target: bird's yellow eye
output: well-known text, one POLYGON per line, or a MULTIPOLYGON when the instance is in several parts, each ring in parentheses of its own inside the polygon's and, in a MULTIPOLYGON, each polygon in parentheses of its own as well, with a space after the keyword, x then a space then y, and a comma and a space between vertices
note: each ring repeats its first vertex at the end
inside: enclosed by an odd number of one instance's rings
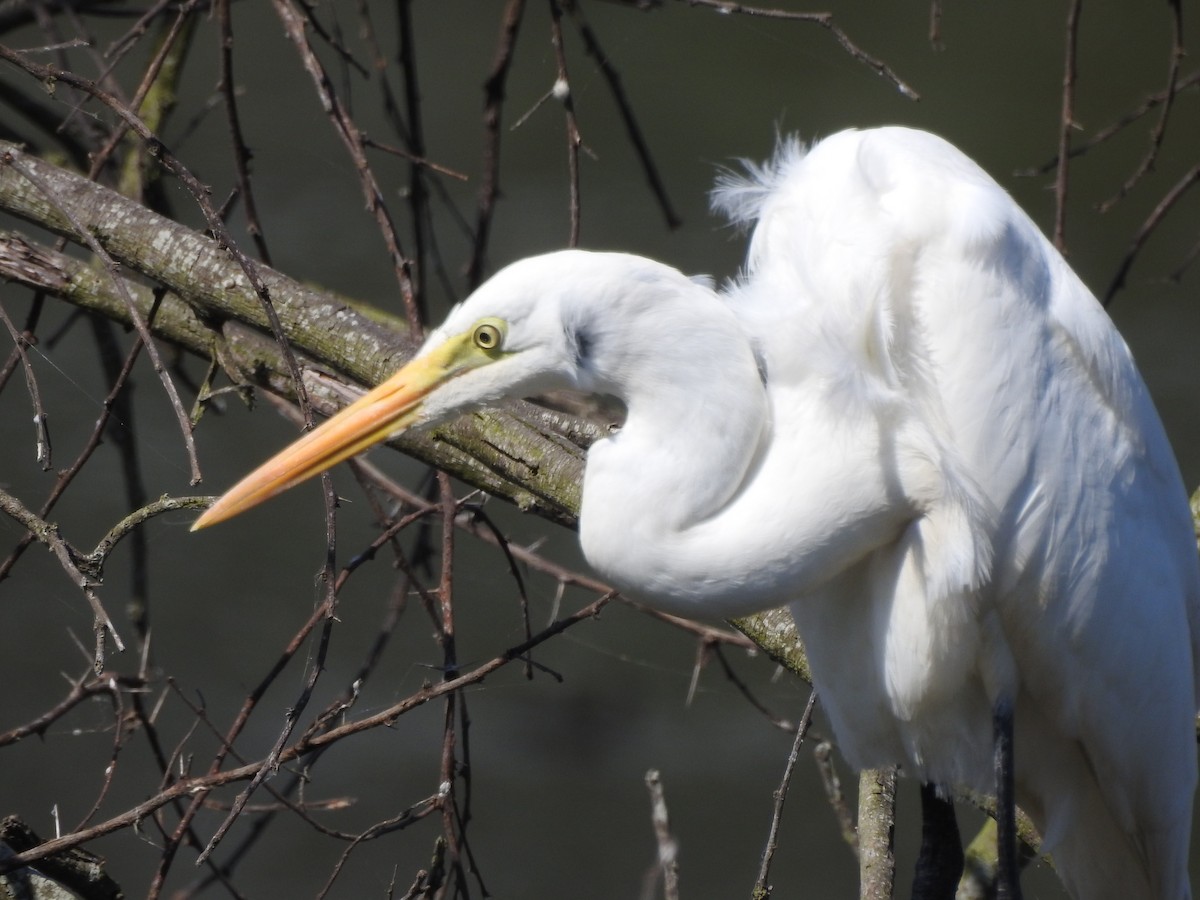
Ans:
POLYGON ((500 349, 505 333, 505 323, 498 319, 485 319, 476 325, 472 334, 472 340, 476 347, 484 351, 494 351, 500 349))

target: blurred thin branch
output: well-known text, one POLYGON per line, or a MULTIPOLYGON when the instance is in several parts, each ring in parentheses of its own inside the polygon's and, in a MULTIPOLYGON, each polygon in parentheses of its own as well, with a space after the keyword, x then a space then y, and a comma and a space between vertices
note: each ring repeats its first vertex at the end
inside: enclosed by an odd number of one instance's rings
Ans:
POLYGON ((502 136, 502 116, 506 93, 506 86, 514 56, 517 37, 524 13, 524 0, 506 0, 491 67, 484 83, 484 94, 482 167, 478 192, 473 242, 466 270, 467 288, 472 290, 483 281, 486 268, 487 250, 497 200, 500 193, 500 152, 502 136))
POLYGON ((661 879, 664 900, 680 900, 679 877, 678 844, 670 828, 669 815, 660 771, 652 769, 645 774, 645 782, 651 796, 651 818, 657 846, 657 861, 645 880, 642 894, 643 900, 651 900, 655 884, 661 879))
POLYGON ((1058 148, 1058 159, 1055 181, 1055 213, 1052 239, 1055 247, 1067 256, 1066 228, 1071 138, 1077 126, 1074 114, 1075 92, 1077 73, 1077 49, 1079 21, 1082 10, 1082 0, 1070 0, 1064 32, 1065 36, 1065 56, 1063 69, 1058 148))
POLYGON ((1125 254, 1119 262, 1117 270, 1102 299, 1106 307, 1112 299, 1125 285, 1128 274, 1135 260, 1150 237, 1157 229, 1168 214, 1200 179, 1200 163, 1197 163, 1166 193, 1140 227, 1134 236, 1125 254))
POLYGON ((792 21, 815 24, 828 31, 845 51, 856 61, 866 66, 890 83, 906 98, 914 101, 920 99, 919 93, 910 85, 899 77, 888 64, 860 48, 842 28, 835 23, 833 14, 828 12, 791 11, 775 7, 752 6, 729 0, 678 0, 689 5, 707 7, 722 15, 737 14, 763 18, 792 21))
POLYGON ((1149 146, 1137 167, 1113 196, 1099 205, 1100 212, 1106 212, 1127 195, 1144 176, 1153 169, 1164 141, 1168 122, 1180 87, 1179 80, 1181 66, 1186 54, 1183 42, 1183 13, 1182 0, 1167 0, 1171 11, 1172 40, 1168 58, 1167 84, 1161 95, 1163 99, 1159 116, 1149 136, 1149 146))
POLYGON ((817 700, 817 692, 812 690, 796 731, 792 747, 787 759, 781 781, 774 794, 774 805, 767 840, 762 854, 759 873, 751 892, 752 900, 767 900, 771 895, 770 870, 774 855, 779 845, 779 836, 784 806, 799 757, 800 749, 808 734, 817 700))

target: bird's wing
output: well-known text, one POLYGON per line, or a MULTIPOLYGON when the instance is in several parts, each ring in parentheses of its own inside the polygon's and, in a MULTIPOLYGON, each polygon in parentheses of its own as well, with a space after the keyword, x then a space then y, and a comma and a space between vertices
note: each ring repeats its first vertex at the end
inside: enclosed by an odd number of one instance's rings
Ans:
MULTIPOLYGON (((1081 745, 1116 819, 1168 871, 1181 850, 1156 848, 1152 832, 1171 832, 1190 806, 1196 759, 1186 736, 1196 704, 1200 585, 1182 481, 1152 403, 1124 343, 1101 307, 1031 221, 987 174, 948 143, 922 132, 891 128, 837 134, 808 149, 786 143, 771 164, 720 184, 714 199, 735 221, 756 222, 746 274, 729 293, 748 330, 759 344, 772 380, 817 379, 839 410, 919 424, 934 466, 971 529, 974 546, 992 551, 991 584, 973 586, 998 607, 1019 678, 1045 719, 1081 745), (1159 734, 1170 759, 1148 753, 1130 730, 1151 741, 1159 734)), ((928 558, 933 578, 963 573, 960 561, 928 558)), ((947 552, 966 545, 960 536, 941 545, 947 552)))

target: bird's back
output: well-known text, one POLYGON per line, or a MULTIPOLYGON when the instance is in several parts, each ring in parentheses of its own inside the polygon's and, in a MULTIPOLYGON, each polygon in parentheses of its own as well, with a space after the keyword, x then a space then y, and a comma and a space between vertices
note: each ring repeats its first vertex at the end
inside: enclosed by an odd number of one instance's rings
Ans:
POLYGON ((1187 896, 1186 857, 1196 768, 1194 731, 1200 634, 1200 575, 1183 485, 1157 414, 1124 343, 1101 307, 1040 232, 993 180, 949 144, 923 132, 893 128, 836 134, 808 151, 787 145, 771 166, 718 188, 717 205, 755 225, 746 278, 731 298, 766 359, 771 379, 815 386, 840 416, 873 416, 883 430, 904 422, 921 432, 948 493, 961 497, 970 538, 986 548, 987 572, 929 599, 937 571, 959 572, 964 536, 920 535, 877 553, 839 583, 795 604, 798 619, 843 740, 860 764, 897 760, 936 780, 985 786, 990 775, 988 703, 1011 691, 1016 702, 1018 786, 1076 896, 1187 896), (820 662, 822 633, 842 627, 839 614, 869 620, 874 663, 820 662), (868 721, 878 705, 891 710, 893 735, 868 721), (874 595, 873 605, 854 613, 847 596, 857 591, 874 595), (939 676, 959 666, 970 684, 949 685, 939 676), (921 584, 905 569, 904 554, 915 558, 921 584), (780 322, 779 297, 791 303, 780 322))

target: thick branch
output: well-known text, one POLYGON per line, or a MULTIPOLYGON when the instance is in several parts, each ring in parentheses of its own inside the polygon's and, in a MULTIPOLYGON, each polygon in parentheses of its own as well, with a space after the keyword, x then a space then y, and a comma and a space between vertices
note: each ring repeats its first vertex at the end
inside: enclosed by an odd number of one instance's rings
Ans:
MULTIPOLYGON (((154 320, 154 333, 199 354, 215 357, 237 382, 251 381, 291 397, 293 393, 279 349, 269 337, 269 323, 241 268, 212 240, 70 172, 22 154, 24 164, 53 186, 59 199, 118 263, 168 287, 176 296, 167 296, 154 320)), ((406 435, 397 442, 403 451, 521 507, 570 526, 577 515, 584 448, 599 434, 594 425, 519 402, 504 412, 468 417, 428 434, 406 435)), ((265 266, 259 267, 291 345, 318 365, 361 384, 377 384, 408 358, 416 348, 400 320, 337 296, 302 285, 265 266)), ((109 280, 100 278, 90 266, 14 235, 0 236, 0 276, 31 285, 127 324, 129 319, 109 280)), ((70 221, 14 171, 0 167, 0 208, 74 240, 78 238, 70 221)), ((136 305, 145 313, 153 299, 150 290, 129 283, 136 305)), ((15 146, 0 141, 0 152, 21 153, 15 146)), ((327 396, 326 412, 334 402, 327 396)))

